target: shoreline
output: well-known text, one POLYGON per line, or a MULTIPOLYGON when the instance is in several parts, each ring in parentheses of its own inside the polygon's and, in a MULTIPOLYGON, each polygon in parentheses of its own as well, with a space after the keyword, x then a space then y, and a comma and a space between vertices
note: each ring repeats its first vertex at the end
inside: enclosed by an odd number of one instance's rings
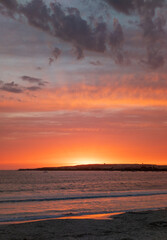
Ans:
POLYGON ((58 217, 44 218, 34 219, 28 220, 12 221, 0 222, 0 226, 7 225, 23 224, 28 223, 39 222, 55 220, 66 219, 78 219, 82 220, 83 219, 102 220, 111 220, 111 217, 114 216, 126 213, 127 212, 112 212, 110 213, 96 213, 88 214, 74 215, 62 216, 58 217))
POLYGON ((91 219, 87 218, 83 219, 72 218, 60 219, 54 219, 22 223, 14 224, 6 224, 0 225, 0 240, 9 240, 13 239, 18 240, 33 240, 40 239, 38 240, 65 239, 100 239, 129 240, 137 240, 141 239, 148 240, 167 240, 167 208, 159 210, 154 210, 135 212, 127 212, 122 214, 118 214, 114 216, 110 214, 109 218, 105 219, 91 219))
POLYGON ((120 211, 104 212, 91 213, 73 214, 71 212, 71 214, 55 216, 50 216, 38 218, 23 219, 19 220, 14 220, 0 221, 0 226, 3 225, 8 225, 21 224, 28 223, 39 222, 63 219, 78 219, 82 220, 82 219, 101 220, 111 220, 113 216, 114 217, 118 215, 120 215, 130 213, 136 213, 145 212, 152 211, 150 212, 162 210, 167 210, 167 208, 165 207, 161 207, 157 208, 146 208, 140 209, 124 210, 120 211))

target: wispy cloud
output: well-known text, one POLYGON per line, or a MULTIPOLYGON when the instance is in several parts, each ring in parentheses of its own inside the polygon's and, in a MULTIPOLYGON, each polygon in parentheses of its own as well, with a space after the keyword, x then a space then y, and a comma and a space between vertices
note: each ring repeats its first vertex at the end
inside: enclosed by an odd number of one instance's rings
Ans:
POLYGON ((1 81, 0 86, 0 90, 1 90, 13 93, 22 93, 24 91, 22 87, 15 83, 14 82, 4 83, 1 81))
POLYGON ((95 66, 101 66, 103 64, 98 60, 96 61, 90 61, 90 65, 91 64, 95 66))
MULTIPOLYGON (((41 111, 46 109, 53 110, 65 110, 102 109, 106 109, 123 107, 123 108, 135 106, 141 107, 150 106, 150 107, 157 106, 167 106, 167 88, 166 75, 155 76, 154 74, 150 74, 146 76, 142 75, 140 76, 129 74, 120 77, 118 74, 110 76, 111 75, 102 75, 97 79, 93 80, 93 76, 91 82, 87 82, 71 83, 59 86, 46 86, 41 89, 39 85, 29 86, 21 88, 24 93, 22 97, 23 102, 18 104, 16 100, 15 109, 19 108, 28 109, 30 108, 35 110, 40 109, 41 111), (27 95, 27 91, 34 92, 35 96, 27 95), (34 102, 34 98, 38 100, 38 105, 34 102)), ((9 94, 9 97, 6 93, 6 101, 0 104, 0 108, 2 109, 6 108, 7 110, 13 104, 14 98, 11 102, 9 94)), ((94 78, 97 78, 96 74, 94 78)))
POLYGON ((23 76, 20 78, 24 81, 26 81, 30 83, 35 83, 39 85, 39 86, 43 86, 48 82, 41 80, 43 79, 28 76, 23 76))
POLYGON ((10 82, 8 82, 0 81, 0 89, 1 91, 5 91, 7 92, 19 94, 20 93, 24 93, 26 91, 37 91, 41 89, 42 89, 42 87, 46 85, 49 82, 44 81, 41 79, 28 76, 23 76, 21 77, 23 81, 26 81, 30 84, 37 84, 35 85, 26 86, 19 84, 15 83, 14 81, 10 82))

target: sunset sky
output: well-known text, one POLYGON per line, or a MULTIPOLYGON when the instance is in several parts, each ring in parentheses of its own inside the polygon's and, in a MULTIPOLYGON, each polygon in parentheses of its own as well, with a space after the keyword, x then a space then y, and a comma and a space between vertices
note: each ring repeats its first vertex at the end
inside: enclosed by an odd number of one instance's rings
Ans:
POLYGON ((167 11, 167 0, 44 0, 0 0, 0 169, 15 169, 20 168, 70 165, 94 163, 136 163, 167 164, 167 40, 167 25, 166 21, 167 11))

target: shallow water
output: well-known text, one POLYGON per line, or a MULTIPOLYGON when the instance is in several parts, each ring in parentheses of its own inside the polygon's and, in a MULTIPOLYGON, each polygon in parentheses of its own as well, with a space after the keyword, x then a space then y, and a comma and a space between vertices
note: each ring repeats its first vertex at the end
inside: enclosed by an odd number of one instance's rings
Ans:
POLYGON ((0 171, 0 222, 11 222, 41 219, 75 216, 83 216, 89 214, 96 214, 122 212, 132 210, 140 210, 155 209, 167 207, 167 172, 132 172, 88 171, 90 172, 82 171, 38 172, 38 171, 29 172, 9 171, 0 171))

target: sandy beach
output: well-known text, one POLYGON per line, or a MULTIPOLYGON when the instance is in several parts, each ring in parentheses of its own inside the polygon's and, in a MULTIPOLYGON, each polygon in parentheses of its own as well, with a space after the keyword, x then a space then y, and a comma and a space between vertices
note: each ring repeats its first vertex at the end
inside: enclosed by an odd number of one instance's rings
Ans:
POLYGON ((138 212, 131 212, 109 217, 108 220, 96 219, 62 219, 39 221, 35 222, 31 222, 16 224, 12 224, 0 225, 0 240, 33 240, 70 239, 68 240, 77 239, 93 239, 128 240, 167 240, 167 209, 163 210, 152 211, 138 212))

